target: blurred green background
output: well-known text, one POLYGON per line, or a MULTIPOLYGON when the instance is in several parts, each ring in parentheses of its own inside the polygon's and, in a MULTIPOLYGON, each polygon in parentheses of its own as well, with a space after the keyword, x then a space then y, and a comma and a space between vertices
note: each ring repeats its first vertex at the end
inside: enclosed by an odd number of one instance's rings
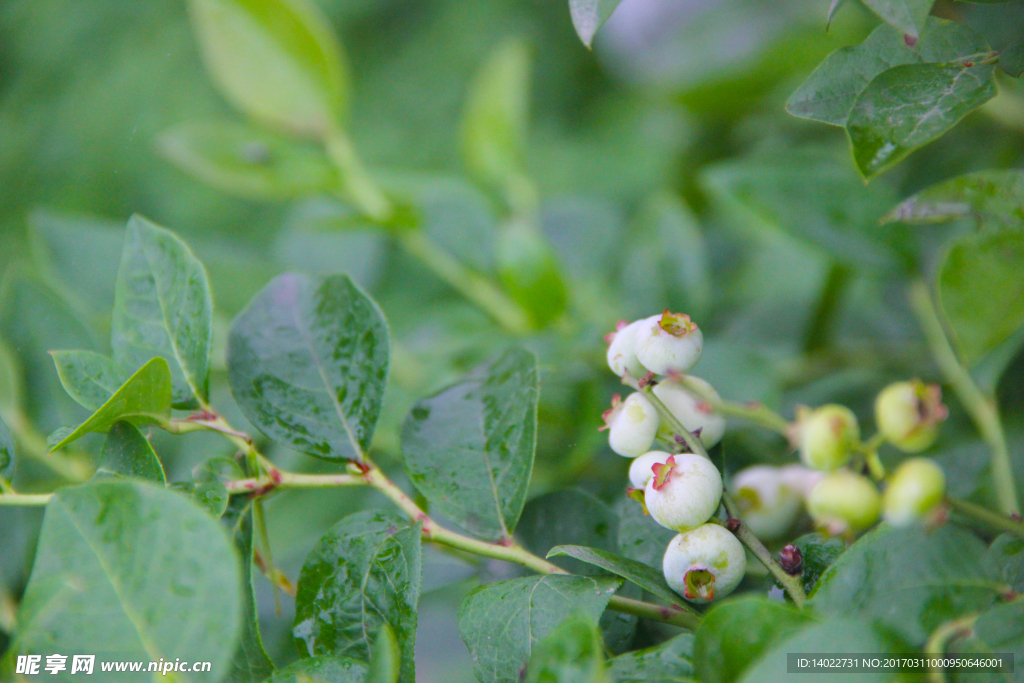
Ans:
MULTIPOLYGON (((1024 156, 1024 101, 1011 87, 944 137, 867 185, 856 173, 842 130, 790 117, 782 108, 787 97, 828 52, 862 39, 876 22, 859 4, 846 3, 826 33, 826 0, 624 0, 589 52, 574 34, 565 0, 317 0, 344 43, 354 83, 349 134, 367 165, 389 183, 414 189, 427 236, 487 277, 495 275, 495 243, 506 215, 495 195, 468 176, 460 150, 460 121, 472 78, 496 44, 512 36, 527 41, 532 58, 526 167, 540 193, 539 229, 553 248, 569 293, 567 311, 557 322, 525 338, 539 354, 543 371, 535 495, 577 485, 614 505, 620 500, 628 461, 611 453, 597 427, 617 384, 605 368, 603 337, 616 323, 669 308, 689 312, 705 331, 706 351, 696 370, 730 400, 759 400, 790 415, 795 404, 848 403, 871 434, 871 400, 889 380, 914 376, 937 379, 907 305, 903 272, 932 269, 946 236, 967 227, 955 224, 902 233, 877 221, 899 199, 934 182, 976 169, 1020 167, 1024 156)), ((0 268, 4 273, 0 328, 22 387, 24 413, 40 436, 85 416, 61 391, 47 348, 104 348, 123 225, 135 211, 180 233, 208 267, 215 292, 220 349, 229 320, 271 276, 286 269, 349 273, 381 303, 395 338, 391 383, 374 446, 376 458, 400 477, 399 429, 409 406, 491 356, 514 339, 378 229, 332 230, 347 215, 336 199, 315 197, 273 202, 235 198, 184 173, 158 152, 157 136, 179 123, 240 119, 215 89, 204 70, 183 3, 177 0, 6 0, 0 7, 0 268)), ((454 625, 459 599, 474 585, 511 571, 495 562, 478 565, 427 548, 417 654, 420 681, 472 681, 469 658, 454 625)), ((274 560, 293 581, 311 545, 343 513, 378 502, 362 491, 288 491, 267 503, 274 560)), ((951 493, 984 502, 990 499, 985 450, 954 400, 951 417, 933 453, 948 471, 951 493)), ((24 584, 40 511, 0 509, 0 576, 8 611, 24 584)), ((729 472, 755 461, 782 462, 793 459, 783 441, 734 424, 715 456, 729 472)), ((1024 356, 1016 356, 998 387, 1019 478, 1024 483, 1024 356)), ((292 601, 283 596, 278 615, 269 582, 257 579, 266 646, 279 666, 298 656, 289 635, 292 601)), ((190 468, 223 448, 215 438, 155 436, 170 479, 188 479, 190 468)), ((48 490, 56 480, 47 468, 30 460, 19 468, 18 490, 48 490)), ((222 351, 213 381, 215 405, 243 424, 227 393, 222 351)), ((329 471, 328 465, 273 447, 272 458, 286 468, 329 471)), ((945 1, 934 13, 954 17, 960 5, 945 1)))

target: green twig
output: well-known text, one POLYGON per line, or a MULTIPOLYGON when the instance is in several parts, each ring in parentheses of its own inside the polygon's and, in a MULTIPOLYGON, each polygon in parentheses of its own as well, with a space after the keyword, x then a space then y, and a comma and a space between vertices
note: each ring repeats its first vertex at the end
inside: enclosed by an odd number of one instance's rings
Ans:
POLYGON ((945 380, 949 383, 991 450, 991 475, 1000 510, 1008 515, 1020 513, 1010 456, 997 405, 993 397, 986 396, 977 385, 966 368, 960 363, 949 341, 933 301, 928 285, 921 279, 912 284, 910 291, 910 301, 937 364, 945 380))
POLYGON ((981 506, 967 501, 954 498, 947 498, 946 502, 952 510, 963 516, 982 523, 992 529, 1013 534, 1020 537, 1024 538, 1024 523, 1019 519, 1015 519, 993 511, 981 506))
POLYGON ((709 405, 716 411, 724 415, 741 418, 786 436, 789 428, 790 424, 784 417, 760 403, 749 403, 745 404, 721 399, 709 393, 697 382, 693 381, 690 377, 683 375, 680 380, 687 390, 709 405))
MULTIPOLYGON (((978 614, 971 614, 942 624, 931 634, 926 643, 924 651, 929 658, 942 659, 948 644, 955 639, 969 637, 973 634, 973 627, 979 616, 978 614)), ((928 672, 927 683, 946 683, 946 678, 943 668, 935 667, 928 672)))
POLYGON ((52 497, 53 494, 28 494, 6 493, 0 495, 0 506, 45 506, 52 497))

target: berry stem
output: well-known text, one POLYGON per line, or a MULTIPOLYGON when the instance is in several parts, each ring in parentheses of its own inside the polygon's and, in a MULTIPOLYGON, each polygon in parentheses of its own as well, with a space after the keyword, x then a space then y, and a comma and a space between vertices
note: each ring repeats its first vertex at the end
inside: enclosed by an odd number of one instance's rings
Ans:
MULTIPOLYGON (((972 614, 943 623, 929 636, 924 649, 925 654, 931 658, 942 659, 948 644, 959 638, 970 637, 973 633, 973 627, 979 616, 978 614, 972 614)), ((927 679, 927 683, 946 683, 947 678, 942 668, 937 667, 929 670, 927 679)))
MULTIPOLYGON (((750 550, 757 558, 779 581, 784 587, 797 607, 801 609, 806 601, 806 595, 799 578, 790 575, 782 568, 756 536, 752 533, 743 521, 738 507, 727 490, 723 490, 722 500, 731 519, 739 520, 738 528, 732 531, 740 542, 750 550)), ((685 428, 658 397, 654 394, 652 383, 642 387, 636 386, 638 390, 643 392, 659 413, 664 422, 675 435, 681 436, 692 452, 710 459, 706 450, 698 437, 685 428)))
POLYGON ((952 510, 961 515, 982 523, 987 527, 1012 534, 1024 538, 1024 522, 998 513, 976 504, 967 501, 954 498, 947 498, 946 502, 952 510))
POLYGON ((682 375, 679 380, 687 390, 709 405, 716 411, 724 415, 741 418, 783 435, 788 435, 789 422, 779 414, 760 403, 745 404, 716 398, 688 376, 682 375))
POLYGON ((991 450, 991 470, 993 487, 996 492, 1000 510, 1007 515, 1020 514, 1020 510, 1009 452, 997 405, 994 397, 988 396, 980 389, 968 371, 959 361, 950 343, 935 305, 928 285, 922 280, 916 280, 910 287, 910 302, 935 360, 946 381, 952 388, 991 450))
POLYGON ((49 501, 53 494, 27 494, 5 493, 0 495, 0 506, 45 506, 49 501))

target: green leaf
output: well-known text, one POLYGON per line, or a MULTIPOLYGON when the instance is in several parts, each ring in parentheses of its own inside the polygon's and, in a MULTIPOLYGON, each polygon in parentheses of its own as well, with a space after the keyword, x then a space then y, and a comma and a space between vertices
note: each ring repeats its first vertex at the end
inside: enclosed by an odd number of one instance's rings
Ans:
POLYGON ((82 350, 50 351, 62 386, 75 401, 87 409, 95 411, 101 406, 124 384, 130 373, 122 366, 108 357, 92 351, 82 350))
POLYGON ((22 405, 24 398, 24 389, 22 383, 22 372, 18 362, 13 352, 1 336, 0 338, 0 419, 7 420, 13 423, 20 418, 22 411, 22 405))
POLYGON ((170 366, 174 384, 174 402, 176 406, 191 407, 196 400, 205 401, 208 397, 208 379, 212 338, 212 297, 204 268, 185 243, 172 232, 156 225, 138 215, 133 215, 128 223, 116 287, 112 326, 112 345, 115 361, 131 370, 137 368, 154 356, 164 357, 170 366))
POLYGON ((59 449, 91 432, 105 433, 117 422, 124 420, 136 425, 163 422, 170 418, 172 379, 166 360, 158 357, 151 360, 130 376, 118 390, 84 422, 67 434, 58 442, 50 448, 51 452, 59 449))
POLYGON ((500 230, 496 247, 496 263, 499 276, 506 291, 528 314, 534 327, 542 328, 556 321, 566 310, 568 295, 559 260, 549 242, 533 223, 525 220, 513 220, 500 230))
POLYGON ((934 0, 861 0, 884 21, 912 39, 917 39, 924 27, 933 4, 934 0))
POLYGON ((961 218, 974 218, 980 226, 1015 226, 1024 227, 1024 171, 1008 169, 983 171, 964 175, 933 185, 917 193, 899 204, 883 217, 883 222, 901 222, 915 224, 925 224, 940 223, 961 218))
POLYGON ((420 524, 409 526, 393 513, 367 510, 345 517, 324 536, 306 559, 298 582, 294 634, 297 646, 304 656, 332 654, 370 662, 377 646, 369 640, 371 634, 377 634, 384 623, 391 628, 401 651, 402 680, 414 680, 414 654, 421 567, 420 524))
POLYGON ((1017 592, 1024 592, 1024 539, 1008 534, 1002 534, 993 541, 988 551, 988 555, 998 568, 1003 580, 1017 592))
POLYGON ((13 479, 16 462, 15 457, 15 443, 13 438, 6 423, 0 417, 0 478, 8 483, 13 479))
MULTIPOLYGON (((863 620, 840 618, 809 626, 778 643, 748 668, 740 680, 744 683, 792 683, 794 675, 787 672, 788 653, 875 653, 880 654, 909 652, 906 646, 902 646, 876 626, 863 620)), ((867 683, 889 683, 893 680, 891 672, 880 671, 856 675, 858 680, 867 683)), ((813 674, 802 674, 798 680, 808 683, 825 683, 836 680, 834 672, 813 674)))
MULTIPOLYGON (((847 548, 842 538, 827 536, 818 532, 802 535, 791 543, 800 550, 803 558, 803 566, 802 575, 805 592, 810 594, 820 577, 827 569, 847 548)), ((780 589, 784 588, 776 579, 774 584, 780 589)))
POLYGON ((811 602, 817 612, 824 615, 860 617, 876 620, 913 646, 920 646, 935 628, 946 621, 989 606, 1004 588, 994 564, 986 559, 986 547, 977 537, 960 528, 945 526, 931 533, 916 527, 897 530, 882 526, 864 536, 839 557, 821 578, 811 602))
POLYGON ((192 492, 193 500, 215 518, 220 518, 227 510, 230 496, 224 484, 216 479, 196 482, 192 492))
POLYGON ((694 640, 693 634, 683 633, 657 646, 626 653, 608 660, 608 676, 615 683, 646 683, 653 681, 668 683, 689 683, 693 680, 694 670, 692 659, 694 640))
POLYGON ((532 652, 526 673, 526 683, 605 683, 609 680, 606 674, 601 637, 592 620, 585 615, 571 615, 538 643, 532 652))
POLYGON ((621 580, 609 577, 591 578, 567 575, 548 575, 516 579, 487 584, 476 588, 464 599, 458 614, 459 631, 474 661, 477 680, 481 683, 519 683, 521 673, 529 661, 535 645, 553 630, 569 614, 580 611, 596 623, 621 580))
POLYGON ((990 233, 962 235, 952 243, 941 265, 938 278, 938 290, 940 302, 964 361, 969 365, 974 365, 987 353, 1012 336, 1024 323, 1024 242, 1024 227, 990 233))
POLYGON ((20 628, 13 648, 19 653, 59 652, 95 654, 98 661, 126 660, 143 661, 169 660, 210 661, 211 672, 190 675, 191 680, 215 682, 221 678, 236 646, 241 613, 238 560, 225 534, 213 520, 184 498, 168 490, 137 481, 101 479, 80 486, 60 489, 47 506, 34 566, 19 613, 20 628))
POLYGON ((157 142, 161 154, 183 171, 224 192, 246 198, 260 200, 286 200, 326 193, 337 187, 338 179, 328 159, 318 150, 292 142, 287 139, 244 124, 225 121, 181 124, 161 134, 157 142))
POLYGON ((136 426, 126 421, 119 421, 111 426, 104 443, 97 474, 110 474, 139 479, 166 486, 165 472, 160 460, 148 440, 136 426))
POLYGON ((327 20, 313 3, 306 0, 190 0, 191 17, 208 69, 225 96, 245 114, 264 124, 298 134, 323 137, 336 126, 346 107, 349 87, 347 70, 339 44, 327 20))
POLYGON ((929 18, 921 38, 912 46, 908 45, 901 33, 887 25, 878 26, 862 44, 840 48, 825 59, 789 99, 785 107, 790 114, 839 126, 845 126, 859 96, 877 76, 889 69, 899 65, 933 63, 948 64, 977 58, 989 50, 989 46, 981 36, 963 25, 936 18, 929 18))
POLYGON ((601 549, 574 545, 560 545, 551 549, 547 556, 569 556, 599 567, 626 579, 673 605, 685 606, 684 602, 667 584, 662 573, 640 562, 619 556, 601 549))
POLYGON ((704 683, 731 683, 739 679, 745 670, 763 654, 810 623, 811 617, 785 604, 770 601, 759 596, 743 596, 717 605, 706 613, 695 633, 693 660, 698 678, 704 683))
POLYGON ((618 544, 620 553, 624 556, 642 563, 660 571, 665 550, 677 532, 665 528, 656 523, 650 516, 643 513, 642 506, 636 501, 623 496, 614 508, 619 518, 618 544))
POLYGON ((370 668, 364 683, 398 683, 400 672, 400 653, 393 632, 385 622, 380 628, 370 662, 370 668))
POLYGON ((1024 72, 1024 40, 1021 40, 1021 27, 1024 23, 1024 0, 1016 0, 1007 2, 985 2, 961 3, 956 6, 964 23, 985 37, 995 51, 999 52, 999 67, 1011 76, 1019 78, 1024 72))
POLYGON ((346 657, 340 657, 329 655, 322 655, 313 657, 301 659, 278 671, 268 679, 266 683, 365 683, 369 668, 365 662, 346 657))
POLYGON ((439 512, 473 534, 487 539, 510 538, 522 513, 533 465, 536 442, 537 401, 539 392, 537 360, 533 352, 513 347, 492 363, 480 367, 461 382, 415 405, 406 419, 402 434, 402 446, 407 471, 413 483, 439 512))
POLYGON ((997 94, 994 78, 994 65, 985 64, 969 67, 963 63, 951 66, 932 64, 909 64, 894 67, 877 76, 859 96, 846 123, 857 165, 867 179, 876 175, 904 158, 917 148, 942 135, 969 113, 997 94))
MULTIPOLYGON (((618 552, 618 517, 610 507, 589 493, 576 488, 557 491, 531 499, 525 507, 516 534, 523 546, 535 555, 544 556, 557 546, 568 545, 593 547, 613 554, 618 552)), ((554 562, 573 574, 592 575, 596 573, 590 563, 561 559, 554 562)))
POLYGON ((278 277, 261 290, 234 322, 230 332, 227 355, 230 385, 234 396, 245 416, 271 438, 291 448, 331 461, 361 459, 370 442, 380 413, 388 371, 389 345, 387 325, 377 305, 344 275, 319 278, 289 272, 278 277))
POLYGON ((588 48, 592 46, 594 37, 599 28, 606 22, 619 4, 621 0, 569 0, 569 6, 573 25, 579 38, 588 48))
MULTIPOLYGON (((980 616, 974 626, 974 637, 987 647, 988 652, 1014 653, 1015 665, 1024 655, 1024 602, 1016 601, 994 607, 980 616)), ((1014 677, 1019 680, 1019 672, 1014 677)))
POLYGON ((261 683, 274 673, 274 666, 264 648, 260 632, 253 582, 252 566, 254 549, 253 542, 253 522, 251 505, 247 503, 245 509, 238 517, 232 530, 234 543, 242 562, 243 619, 239 641, 232 660, 229 672, 225 677, 225 683, 261 683))
POLYGON ((527 133, 531 58, 527 45, 521 40, 509 38, 495 47, 477 73, 471 86, 464 110, 462 124, 462 149, 466 164, 475 174, 511 193, 517 178, 523 173, 524 155, 527 133))

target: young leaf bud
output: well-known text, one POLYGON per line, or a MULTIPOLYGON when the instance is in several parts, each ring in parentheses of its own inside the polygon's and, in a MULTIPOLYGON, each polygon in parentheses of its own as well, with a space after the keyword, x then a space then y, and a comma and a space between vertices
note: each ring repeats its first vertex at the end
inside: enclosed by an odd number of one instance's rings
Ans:
POLYGON ((683 531, 695 528, 706 522, 718 508, 722 493, 722 478, 714 464, 706 458, 695 454, 686 453, 670 456, 664 464, 652 465, 654 475, 647 483, 645 491, 645 501, 652 518, 659 524, 672 530, 683 531))
POLYGON ((901 450, 914 453, 922 451, 931 445, 936 437, 939 423, 946 419, 949 411, 941 401, 941 388, 935 384, 927 385, 919 380, 892 383, 876 396, 875 415, 879 431, 888 441, 901 450))
MULTIPOLYGON (((699 430, 700 439, 705 448, 710 448, 718 443, 724 434, 726 421, 722 415, 713 411, 710 405, 687 390, 679 380, 669 378, 654 386, 653 392, 686 429, 695 433, 699 430)), ((691 375, 686 378, 699 384, 706 393, 718 399, 718 393, 705 381, 691 375)))
POLYGON ((639 320, 632 323, 620 321, 615 332, 609 333, 604 339, 610 344, 607 353, 607 361, 612 372, 621 377, 628 373, 632 377, 638 379, 644 376, 648 372, 637 358, 635 351, 635 338, 636 332, 643 320, 639 320))
POLYGON ((629 469, 629 478, 632 485, 635 489, 644 490, 648 482, 653 476, 653 465, 663 465, 672 454, 662 451, 650 451, 634 459, 629 469))
POLYGON ((825 475, 821 471, 810 469, 800 464, 793 464, 784 466, 779 469, 779 474, 782 482, 792 490, 798 494, 801 500, 805 500, 809 496, 810 492, 825 475))
POLYGON ((846 470, 838 470, 827 475, 812 490, 807 501, 808 510, 817 525, 831 534, 835 535, 850 531, 856 532, 868 528, 878 520, 881 504, 881 498, 873 482, 862 476, 846 470))
POLYGON ((695 529, 678 535, 668 545, 663 560, 663 572, 667 583, 674 591, 691 603, 703 604, 725 597, 737 587, 744 577, 746 565, 746 554, 743 547, 732 533, 717 524, 705 524, 695 529))
POLYGON ((855 415, 845 406, 830 404, 811 410, 806 408, 798 409, 795 435, 801 458, 804 464, 815 469, 828 472, 835 470, 848 463, 852 446, 859 441, 859 427, 855 415))
POLYGON ((885 520, 895 526, 904 526, 924 517, 940 504, 945 494, 945 477, 941 468, 932 460, 925 458, 911 458, 902 463, 892 476, 883 495, 883 508, 885 520))
POLYGON ((685 314, 670 313, 666 308, 663 314, 650 317, 640 322, 635 339, 635 352, 641 364, 653 373, 663 375, 672 372, 685 373, 696 364, 700 357, 703 344, 703 335, 697 325, 685 314))
POLYGON ((774 467, 761 465, 747 468, 737 473, 730 482, 730 488, 741 511, 743 520, 758 539, 770 541, 780 539, 793 525, 801 509, 801 496, 783 481, 780 470, 774 467))
POLYGON ((660 418, 655 408, 642 393, 632 393, 623 403, 617 393, 613 398, 612 408, 604 413, 605 426, 600 429, 609 429, 609 444, 613 451, 626 457, 636 457, 650 450, 660 424, 660 418))

